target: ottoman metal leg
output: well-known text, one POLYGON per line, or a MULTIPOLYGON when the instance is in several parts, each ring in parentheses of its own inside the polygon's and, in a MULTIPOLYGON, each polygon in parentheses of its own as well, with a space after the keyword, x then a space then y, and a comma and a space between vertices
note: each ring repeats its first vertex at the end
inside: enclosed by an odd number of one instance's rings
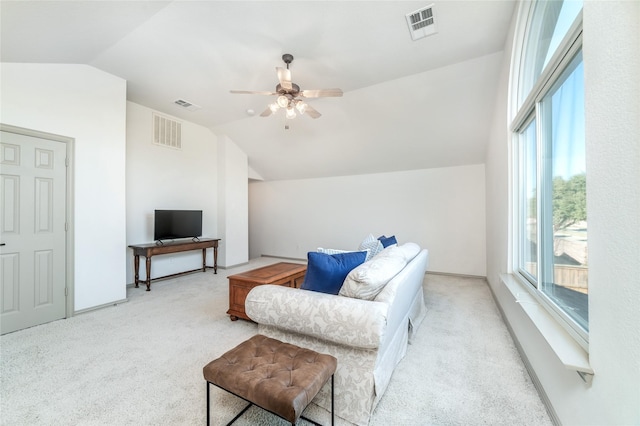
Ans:
POLYGON ((332 374, 331 379, 331 425, 333 426, 334 424, 334 411, 335 413, 334 406, 334 374, 332 374))
MULTIPOLYGON (((206 384, 207 388, 206 399, 206 404, 207 426, 210 426, 210 388, 211 382, 207 381, 206 384)), ((331 378, 331 426, 334 426, 334 414, 335 410, 334 403, 334 376, 332 373, 331 378)), ((254 404, 249 401, 249 404, 228 423, 227 422, 227 426, 229 426, 232 424, 254 404)), ((319 426, 323 426, 315 421, 304 416, 299 417, 314 425, 319 426)), ((243 399, 245 398, 239 397, 243 399)))
MULTIPOLYGON (((207 426, 210 426, 210 386, 212 383, 207 381, 207 397, 206 395, 207 403, 206 401, 207 409, 207 426)), ((250 407, 254 405, 253 403, 249 402, 249 404, 240 412, 229 422, 228 422, 226 426, 230 426, 232 424, 247 411, 250 407)), ((239 395, 236 395, 232 393, 233 395, 237 396, 239 395)), ((243 399, 245 398, 239 397, 243 399)))

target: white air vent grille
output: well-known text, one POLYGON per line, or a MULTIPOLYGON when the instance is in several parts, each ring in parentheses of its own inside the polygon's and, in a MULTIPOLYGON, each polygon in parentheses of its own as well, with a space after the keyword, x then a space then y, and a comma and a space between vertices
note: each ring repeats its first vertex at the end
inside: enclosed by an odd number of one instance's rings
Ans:
POLYGON ((174 101, 174 103, 190 111, 195 111, 201 109, 202 107, 191 102, 181 99, 179 99, 174 101))
POLYGON ((434 5, 431 5, 406 15, 406 19, 411 33, 412 39, 415 40, 437 33, 434 12, 434 5))
POLYGON ((177 149, 181 149, 181 123, 175 120, 153 113, 153 143, 157 145, 169 147, 177 149))
POLYGON ((180 99, 179 99, 175 101, 175 103, 186 108, 192 106, 193 104, 187 101, 180 99))

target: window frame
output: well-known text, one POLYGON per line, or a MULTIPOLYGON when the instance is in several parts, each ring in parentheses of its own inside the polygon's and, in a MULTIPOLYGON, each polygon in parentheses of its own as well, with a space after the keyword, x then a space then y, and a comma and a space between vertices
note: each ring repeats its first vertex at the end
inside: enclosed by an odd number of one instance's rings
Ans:
MULTIPOLYGON (((520 190, 526 178, 522 175, 528 171, 525 161, 525 156, 521 154, 521 148, 529 148, 523 146, 522 139, 526 138, 525 135, 531 124, 534 124, 536 148, 535 152, 536 156, 535 171, 536 177, 535 181, 536 189, 536 193, 538 193, 539 178, 538 161, 538 139, 537 135, 538 129, 538 118, 533 111, 522 124, 518 131, 514 133, 514 139, 513 144, 518 147, 514 151, 514 164, 518 164, 515 168, 516 172, 514 190, 514 212, 517 219, 513 224, 518 224, 523 220, 528 220, 528 215, 524 209, 529 208, 529 205, 525 204, 520 190)), ((517 244, 515 244, 515 251, 514 256, 516 268, 520 278, 528 284, 536 287, 536 283, 538 276, 538 269, 536 265, 535 276, 525 269, 520 268, 521 263, 525 262, 522 243, 526 232, 526 226, 518 227, 517 237, 517 244)), ((539 224, 538 210, 536 208, 536 220, 539 224)))
MULTIPOLYGON (((553 55, 544 68, 524 100, 521 99, 522 72, 526 72, 524 64, 527 59, 525 49, 530 38, 530 22, 536 6, 536 1, 531 1, 521 9, 523 15, 519 16, 518 25, 525 25, 524 31, 516 29, 518 37, 514 38, 514 50, 510 86, 511 90, 510 103, 511 103, 509 129, 511 136, 512 191, 511 196, 512 203, 511 238, 511 272, 549 313, 571 336, 580 346, 588 352, 589 342, 589 333, 550 299, 541 289, 542 281, 541 241, 537 245, 536 283, 532 282, 526 271, 521 271, 521 234, 527 230, 522 228, 521 172, 523 157, 520 152, 522 135, 531 123, 535 120, 536 144, 536 182, 537 202, 540 202, 540 193, 543 189, 543 163, 540 157, 543 150, 541 136, 544 132, 543 101, 554 89, 566 70, 570 67, 575 57, 583 48, 583 26, 582 9, 578 14, 553 55)), ((538 207, 536 215, 538 226, 543 227, 542 207, 538 207)))

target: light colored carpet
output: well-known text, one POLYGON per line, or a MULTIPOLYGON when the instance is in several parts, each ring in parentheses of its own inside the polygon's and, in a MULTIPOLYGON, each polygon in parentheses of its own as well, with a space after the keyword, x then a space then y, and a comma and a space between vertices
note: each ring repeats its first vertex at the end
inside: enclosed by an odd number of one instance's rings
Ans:
MULTIPOLYGON (((271 258, 259 258, 241 267, 217 272, 197 273, 152 283, 152 292, 132 288, 127 291, 129 302, 6 335, 1 337, 1 381, 0 424, 6 425, 205 425, 206 386, 202 374, 202 366, 257 332, 256 324, 240 320, 232 323, 225 313, 228 307, 228 275, 278 261, 271 258)), ((453 277, 427 274, 425 280, 427 315, 405 358, 396 369, 390 384, 371 421, 374 425, 551 425, 548 415, 524 367, 483 279, 453 277)), ((226 424, 245 405, 243 401, 212 386, 212 425, 226 424)), ((284 421, 253 407, 237 421, 237 425, 286 425, 284 421)), ((312 405, 305 412, 306 416, 328 425, 328 413, 312 405)), ((346 424, 338 418, 337 425, 346 424)))

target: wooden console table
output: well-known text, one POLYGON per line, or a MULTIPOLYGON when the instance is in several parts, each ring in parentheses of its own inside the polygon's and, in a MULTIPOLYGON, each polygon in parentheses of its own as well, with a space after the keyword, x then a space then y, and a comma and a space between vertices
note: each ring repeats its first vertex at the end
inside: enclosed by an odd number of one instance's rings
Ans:
MULTIPOLYGON (((133 249, 134 261, 135 288, 139 288, 139 256, 145 256, 146 260, 146 279, 144 282, 147 288, 146 291, 150 291, 151 279, 151 258, 155 255, 165 254, 202 249, 202 257, 203 261, 202 272, 206 271, 206 248, 213 248, 214 260, 213 270, 217 275, 217 252, 219 239, 202 238, 198 240, 174 241, 163 243, 150 243, 138 245, 129 245, 128 247, 133 249)), ((158 278, 165 278, 170 276, 199 271, 199 269, 193 270, 158 278)))
POLYGON ((232 321, 236 321, 239 318, 250 320, 245 311, 245 303, 246 297, 251 289, 259 285, 271 284, 297 288, 301 286, 307 269, 307 265, 293 263, 281 262, 230 276, 229 277, 229 309, 227 313, 232 321))

